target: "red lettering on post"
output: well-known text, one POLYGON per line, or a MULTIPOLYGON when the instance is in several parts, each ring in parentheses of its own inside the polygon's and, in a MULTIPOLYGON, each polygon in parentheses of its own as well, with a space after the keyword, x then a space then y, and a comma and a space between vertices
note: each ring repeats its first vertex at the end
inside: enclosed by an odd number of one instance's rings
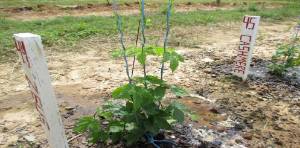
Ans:
POLYGON ((39 92, 36 84, 29 79, 27 75, 25 75, 25 77, 27 81, 31 91, 32 96, 35 101, 35 107, 39 114, 40 118, 43 123, 48 129, 49 131, 49 126, 46 120, 45 119, 44 112, 42 106, 41 100, 39 96, 39 92))
POLYGON ((247 51, 243 50, 239 50, 238 55, 238 57, 244 58, 248 56, 248 49, 247 51))
POLYGON ((240 56, 240 58, 238 58, 237 62, 235 62, 242 66, 246 66, 247 58, 246 56, 240 56))
POLYGON ((23 63, 27 64, 30 69, 31 66, 30 65, 29 58, 28 58, 24 43, 23 41, 18 41, 14 39, 15 45, 17 50, 20 54, 22 58, 23 63))
POLYGON ((48 130, 50 129, 48 124, 46 120, 45 119, 44 113, 43 111, 40 97, 37 95, 32 91, 31 90, 32 97, 33 97, 35 101, 35 105, 37 112, 38 110, 39 116, 42 122, 48 129, 48 130))
POLYGON ((25 77, 28 83, 30 88, 34 89, 36 94, 40 94, 39 93, 38 89, 35 83, 31 82, 27 75, 25 75, 25 77))
POLYGON ((238 65, 236 64, 234 68, 234 72, 240 73, 244 74, 245 72, 245 67, 240 65, 238 65))
POLYGON ((240 38, 240 45, 248 45, 249 46, 252 39, 252 36, 246 35, 241 35, 240 38))
POLYGON ((250 47, 248 46, 241 46, 240 45, 239 50, 246 51, 250 51, 250 47))
POLYGON ((255 20, 255 18, 251 17, 249 17, 245 16, 243 20, 243 23, 247 24, 246 25, 246 29, 254 30, 252 29, 254 29, 256 24, 254 23, 256 22, 251 22, 255 20))

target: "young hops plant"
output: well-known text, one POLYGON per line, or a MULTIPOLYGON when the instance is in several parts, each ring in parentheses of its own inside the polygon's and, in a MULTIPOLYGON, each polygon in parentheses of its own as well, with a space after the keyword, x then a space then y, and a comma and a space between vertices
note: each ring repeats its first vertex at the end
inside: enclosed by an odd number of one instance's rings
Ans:
POLYGON ((118 29, 120 36, 121 50, 114 52, 114 56, 118 57, 122 57, 125 63, 126 73, 128 79, 128 83, 117 88, 112 93, 112 97, 120 102, 125 102, 123 103, 107 103, 92 116, 83 117, 77 122, 74 130, 79 133, 86 133, 90 143, 107 143, 108 141, 117 142, 124 142, 128 145, 131 145, 144 138, 148 142, 153 144, 155 147, 159 147, 157 143, 154 143, 153 136, 157 135, 162 129, 167 130, 171 129, 171 125, 177 122, 183 122, 185 113, 189 114, 186 110, 184 106, 176 102, 173 102, 168 105, 161 103, 165 95, 168 90, 178 96, 182 96, 187 94, 186 91, 175 85, 168 84, 163 78, 164 77, 165 63, 169 62, 170 69, 174 72, 178 67, 180 62, 183 62, 183 57, 170 48, 167 48, 168 36, 170 28, 170 19, 171 9, 173 2, 172 0, 168 0, 168 12, 166 18, 166 30, 164 38, 164 46, 162 47, 146 46, 145 30, 146 20, 144 10, 144 0, 140 0, 140 7, 141 15, 137 38, 141 30, 141 48, 136 47, 126 48, 123 41, 122 23, 121 18, 116 11, 118 6, 113 1, 113 7, 117 20, 118 29), (160 57, 161 61, 160 76, 147 75, 146 68, 147 56, 150 55, 160 57), (143 66, 143 76, 139 77, 133 77, 134 66, 131 69, 131 75, 128 63, 128 57, 130 56, 134 58, 133 65, 134 65, 135 59, 143 66))
POLYGON ((287 70, 288 68, 292 68, 300 65, 300 48, 299 39, 298 35, 300 30, 300 25, 298 25, 295 30, 296 30, 296 32, 291 43, 284 44, 279 47, 276 51, 275 56, 274 54, 272 58, 272 62, 269 66, 270 71, 271 73, 279 76, 283 76, 287 70))

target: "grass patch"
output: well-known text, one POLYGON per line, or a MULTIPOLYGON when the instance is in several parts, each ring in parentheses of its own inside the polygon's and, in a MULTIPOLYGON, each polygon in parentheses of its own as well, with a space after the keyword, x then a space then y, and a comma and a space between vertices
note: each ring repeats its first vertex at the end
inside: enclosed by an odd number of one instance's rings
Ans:
POLYGON ((63 17, 51 20, 35 21, 16 21, 4 19, 0 19, 0 49, 1 59, 9 57, 14 54, 14 50, 12 50, 13 47, 12 36, 14 33, 25 32, 30 32, 41 35, 43 40, 43 44, 46 46, 52 46, 53 44, 60 45, 66 45, 71 46, 77 41, 91 36, 100 35, 105 36, 109 36, 116 33, 114 27, 114 19, 111 17, 103 18, 105 17, 83 17, 79 18, 71 17, 63 17))
POLYGON ((245 15, 254 15, 261 16, 262 20, 260 21, 269 21, 282 20, 295 17, 300 16, 300 4, 296 5, 291 5, 279 8, 270 9, 258 8, 256 7, 254 12, 252 6, 248 8, 241 8, 233 10, 226 10, 204 11, 198 11, 182 13, 176 13, 172 18, 172 23, 176 25, 184 25, 184 26, 188 25, 209 24, 221 22, 236 21, 241 21, 242 17, 245 15))
MULTIPOLYGON (((53 45, 53 44, 61 46, 72 46, 79 40, 88 38, 93 36, 108 37, 117 35, 115 21, 114 17, 87 16, 89 17, 62 17, 49 20, 22 21, 10 20, 0 17, 0 48, 1 62, 6 61, 15 54, 13 47, 12 36, 14 33, 25 32, 30 32, 41 35, 43 39, 43 44, 48 47, 53 45)), ((200 11, 181 13, 176 13, 172 15, 172 19, 171 21, 173 26, 192 26, 212 24, 233 21, 240 21, 244 15, 258 15, 262 17, 262 21, 276 21, 298 16, 300 13, 300 4, 295 4, 273 9, 266 9, 258 7, 255 7, 255 12, 253 8, 242 8, 231 10, 200 11)), ((131 35, 136 32, 138 17, 136 16, 127 16, 123 19, 125 32, 131 35)), ((165 18, 166 17, 160 14, 151 14, 149 17, 154 25, 149 29, 158 29, 157 27, 163 28, 165 18)))

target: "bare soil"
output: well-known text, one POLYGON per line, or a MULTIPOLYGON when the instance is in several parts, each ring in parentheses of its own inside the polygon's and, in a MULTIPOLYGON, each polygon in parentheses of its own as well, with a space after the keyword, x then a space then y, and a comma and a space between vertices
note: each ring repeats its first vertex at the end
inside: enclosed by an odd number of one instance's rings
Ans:
MULTIPOLYGON (((178 99, 201 116, 198 122, 187 121, 187 125, 192 123, 195 128, 206 128, 218 133, 226 133, 234 128, 240 138, 231 141, 227 139, 226 145, 232 146, 241 145, 247 147, 299 147, 300 143, 300 86, 285 80, 265 75, 261 77, 251 75, 249 81, 243 82, 231 76, 229 71, 237 49, 240 30, 240 23, 229 23, 206 26, 182 27, 173 27, 170 41, 170 45, 174 46, 185 58, 185 62, 180 66, 178 71, 174 73, 167 71, 166 78, 171 83, 180 85, 188 89, 190 93, 198 97, 186 98, 174 98, 170 95, 167 99, 178 99), (236 123, 234 127, 224 125, 229 118, 236 123)), ((93 38, 79 42, 74 49, 84 49, 79 52, 54 53, 52 49, 56 47, 47 48, 49 69, 65 125, 68 139, 76 136, 72 131, 73 124, 80 116, 92 114, 98 106, 110 99, 110 94, 115 87, 127 82, 122 59, 115 60, 110 57, 111 49, 115 49, 119 46, 117 38, 108 39, 98 38, 93 38)), ((47 147, 47 142, 36 112, 22 71, 19 63, 1 63, 0 68, 0 147, 16 147, 22 145, 29 147, 28 136, 34 137, 33 147, 47 147)), ((278 44, 289 39, 292 32, 291 27, 296 24, 292 21, 269 23, 262 22, 254 52, 254 60, 252 66, 253 70, 260 66, 261 61, 269 61, 278 44)), ((71 147, 86 147, 85 136, 79 136, 70 142, 71 147)), ((156 67, 160 64, 158 59, 152 58, 153 62, 147 64, 147 71, 158 74, 160 70, 156 67)), ((215 139, 206 137, 205 141, 212 141, 215 139)), ((128 38, 129 44, 134 42, 128 38)))
MULTIPOLYGON (((20 7, 0 8, 0 14, 3 14, 7 18, 18 20, 26 20, 45 19, 49 19, 62 16, 113 16, 113 12, 111 11, 112 7, 111 5, 103 4, 88 4, 86 5, 40 5, 29 7, 20 7)), ((175 4, 175 12, 186 12, 198 10, 227 10, 237 8, 243 5, 248 5, 245 1, 243 4, 231 3, 226 3, 221 5, 217 5, 214 3, 187 3, 175 4)), ((138 8, 140 4, 136 3, 127 3, 120 6, 119 11, 120 9, 120 14, 125 15, 137 15, 139 12, 138 8)), ((147 12, 153 12, 162 11, 163 9, 162 4, 156 4, 152 3, 147 5, 147 12)), ((266 8, 282 7, 280 4, 276 4, 268 5, 264 2, 257 4, 266 8)))

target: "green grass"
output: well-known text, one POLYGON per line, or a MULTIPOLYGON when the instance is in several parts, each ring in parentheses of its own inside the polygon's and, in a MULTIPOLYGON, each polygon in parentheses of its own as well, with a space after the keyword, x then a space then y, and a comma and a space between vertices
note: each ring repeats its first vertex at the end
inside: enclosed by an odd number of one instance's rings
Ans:
MULTIPOLYGON (((62 46, 70 46, 74 45, 76 41, 96 36, 105 37, 113 36, 117 35, 114 17, 87 16, 89 17, 62 17, 49 20, 21 21, 0 18, 0 61, 8 61, 8 58, 15 54, 13 47, 12 36, 14 33, 25 32, 32 32, 41 35, 43 39, 43 44, 47 47, 54 45, 62 46)), ((271 21, 282 20, 290 18, 294 18, 300 15, 300 4, 296 5, 289 5, 281 8, 271 9, 266 9, 258 7, 254 9, 242 8, 232 10, 198 11, 182 13, 176 13, 172 15, 172 26, 182 26, 186 27, 191 26, 203 25, 234 21, 240 21, 244 15, 258 15, 262 17, 262 22, 271 21)), ((124 19, 124 28, 127 34, 132 35, 136 32, 137 24, 139 18, 136 16, 126 16, 124 19)), ((158 29, 159 26, 161 29, 165 19, 165 16, 158 14, 152 14, 148 17, 152 20, 153 28, 151 29, 158 29)))
POLYGON ((240 21, 243 16, 246 15, 256 15, 261 16, 262 20, 260 21, 268 21, 283 20, 283 19, 295 17, 300 16, 300 5, 290 5, 285 7, 273 9, 268 9, 258 8, 257 7, 255 11, 252 11, 252 9, 246 8, 241 8, 233 10, 226 10, 204 11, 199 11, 183 13, 179 13, 173 16, 173 22, 177 25, 188 25, 205 24, 222 22, 231 21, 240 21))

